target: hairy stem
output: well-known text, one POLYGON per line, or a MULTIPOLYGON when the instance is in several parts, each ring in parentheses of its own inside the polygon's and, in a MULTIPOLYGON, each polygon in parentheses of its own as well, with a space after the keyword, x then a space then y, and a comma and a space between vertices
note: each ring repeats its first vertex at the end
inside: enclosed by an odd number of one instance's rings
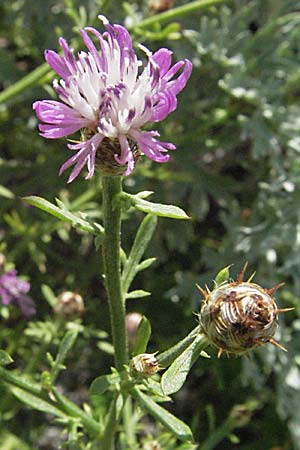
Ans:
POLYGON ((111 402, 106 421, 104 433, 101 442, 102 446, 101 447, 102 450, 114 450, 115 448, 114 442, 117 423, 116 412, 116 407, 117 395, 111 402))
POLYGON ((167 350, 159 354, 157 358, 159 362, 160 366, 165 368, 169 366, 195 339, 200 332, 200 326, 198 325, 182 340, 167 350))
POLYGON ((110 316, 115 357, 115 365, 118 370, 122 370, 124 364, 128 364, 128 359, 127 340, 125 326, 125 305, 123 299, 121 287, 120 260, 120 243, 121 221, 121 206, 117 201, 117 197, 121 192, 121 177, 108 177, 102 176, 103 202, 103 217, 105 232, 104 231, 103 253, 105 276, 105 285, 109 302, 110 316))

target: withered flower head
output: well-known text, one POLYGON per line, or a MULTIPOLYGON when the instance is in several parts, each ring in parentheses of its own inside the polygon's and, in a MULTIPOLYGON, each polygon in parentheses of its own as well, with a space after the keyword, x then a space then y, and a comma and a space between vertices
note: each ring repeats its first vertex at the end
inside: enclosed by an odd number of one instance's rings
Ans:
POLYGON ((253 275, 245 282, 243 280, 246 264, 236 281, 228 282, 224 282, 218 285, 211 291, 206 287, 206 290, 198 287, 204 297, 204 301, 200 313, 200 322, 202 330, 210 344, 214 345, 219 349, 218 356, 225 352, 228 354, 241 355, 256 347, 269 342, 285 351, 285 349, 273 339, 278 323, 278 313, 292 309, 294 308, 280 309, 277 308, 273 293, 284 284, 282 283, 270 289, 266 289, 256 284, 251 282, 253 275))

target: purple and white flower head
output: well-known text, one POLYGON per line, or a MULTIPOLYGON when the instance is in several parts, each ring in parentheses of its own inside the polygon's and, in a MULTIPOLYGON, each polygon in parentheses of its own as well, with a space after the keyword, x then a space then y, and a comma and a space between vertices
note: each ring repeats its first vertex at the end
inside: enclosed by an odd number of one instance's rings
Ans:
POLYGON ((17 277, 17 270, 11 270, 0 275, 0 298, 3 305, 7 305, 12 303, 16 304, 21 310, 24 316, 28 318, 34 316, 36 312, 34 301, 27 294, 30 289, 30 284, 27 282, 17 277))
POLYGON ((142 131, 141 128, 149 122, 160 122, 177 108, 177 94, 184 88, 191 74, 192 66, 190 60, 179 61, 171 67, 171 51, 165 48, 161 48, 153 54, 143 46, 139 46, 147 56, 148 62, 144 67, 135 54, 129 32, 121 25, 111 25, 105 17, 99 16, 107 30, 102 34, 94 28, 88 27, 80 31, 84 43, 88 51, 78 52, 77 59, 65 40, 61 36, 59 43, 63 50, 63 56, 52 50, 46 50, 45 59, 55 72, 61 77, 60 81, 55 80, 53 85, 61 101, 49 100, 35 101, 33 107, 41 123, 39 127, 42 136, 51 139, 61 138, 81 130, 81 141, 67 145, 75 154, 61 166, 60 174, 70 166, 74 166, 67 182, 72 182, 86 164, 88 169, 87 179, 93 176, 95 164, 100 163, 100 168, 104 173, 111 163, 118 169, 114 173, 126 175, 132 172, 136 158, 142 154, 157 162, 167 162, 169 158, 168 150, 176 149, 173 143, 158 141, 158 131, 142 131), (89 35, 94 35, 98 42, 98 50, 89 35), (109 154, 113 155, 109 162, 109 154))

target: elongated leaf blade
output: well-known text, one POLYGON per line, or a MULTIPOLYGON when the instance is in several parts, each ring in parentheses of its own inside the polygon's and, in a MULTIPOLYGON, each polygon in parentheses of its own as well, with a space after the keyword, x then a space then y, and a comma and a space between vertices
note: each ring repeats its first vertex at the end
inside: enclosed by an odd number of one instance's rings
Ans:
POLYGON ((143 220, 139 228, 132 247, 129 255, 123 269, 122 278, 122 286, 125 296, 135 276, 138 271, 138 266, 145 251, 151 239, 156 227, 157 222, 157 218, 151 215, 147 215, 143 220))
POLYGON ((62 366, 67 356, 74 344, 76 340, 78 334, 77 331, 69 330, 65 335, 59 347, 59 348, 54 364, 52 368, 51 375, 52 381, 54 382, 58 374, 62 369, 62 366))
POLYGON ((207 344, 200 333, 195 339, 175 360, 166 371, 163 375, 161 381, 162 389, 166 396, 177 392, 183 385, 185 381, 192 366, 199 356, 203 348, 207 344))
POLYGON ((15 194, 10 190, 4 186, 2 185, 0 185, 0 196, 4 197, 8 199, 13 199, 15 198, 15 194))
POLYGON ((83 231, 91 233, 96 235, 100 235, 104 233, 103 227, 99 224, 93 222, 92 224, 85 220, 72 213, 53 204, 47 200, 37 196, 27 196, 22 199, 31 205, 36 207, 52 215, 65 222, 70 223, 73 227, 81 229, 83 231))
POLYGON ((151 294, 150 292, 143 290, 135 290, 126 294, 125 298, 128 299, 134 299, 146 297, 146 296, 150 296, 151 294))
POLYGON ((100 376, 95 379, 92 383, 90 387, 89 392, 91 397, 96 396, 100 396, 104 393, 112 386, 115 384, 120 382, 120 377, 118 373, 112 373, 112 374, 100 376))
POLYGON ((143 316, 141 320, 137 329, 135 341, 135 347, 134 345, 133 355, 137 355, 143 353, 145 353, 147 346, 149 340, 151 335, 151 325, 148 319, 144 316, 143 316))
POLYGON ((155 402, 148 396, 135 387, 132 391, 132 394, 139 403, 143 410, 147 411, 151 415, 161 423, 172 433, 179 439, 183 441, 193 440, 192 432, 187 425, 155 402))
POLYGON ((6 352, 2 350, 0 350, 0 366, 5 366, 10 364, 14 361, 13 360, 10 355, 6 352))
POLYGON ((23 403, 32 408, 39 411, 53 415, 60 418, 67 418, 68 416, 55 406, 45 400, 39 398, 34 395, 16 387, 12 387, 11 390, 14 395, 23 403))
POLYGON ((139 272, 144 270, 151 266, 156 260, 158 258, 152 257, 154 258, 149 258, 141 262, 137 267, 137 271, 139 271, 139 272))
POLYGON ((137 195, 133 195, 125 193, 122 193, 123 197, 127 199, 131 200, 132 205, 138 210, 152 215, 170 218, 179 219, 189 219, 190 217, 180 208, 176 206, 172 205, 168 205, 157 203, 155 203, 145 200, 137 195))

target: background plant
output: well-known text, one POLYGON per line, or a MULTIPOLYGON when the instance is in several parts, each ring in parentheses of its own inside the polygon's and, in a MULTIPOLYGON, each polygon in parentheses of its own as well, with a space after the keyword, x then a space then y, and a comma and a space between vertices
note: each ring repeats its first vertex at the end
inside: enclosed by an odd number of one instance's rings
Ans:
MULTIPOLYGON (((87 389, 95 376, 108 372, 112 362, 107 308, 103 287, 98 278, 101 257, 94 250, 93 236, 66 222, 59 221, 25 204, 20 198, 29 195, 41 195, 53 203, 57 196, 69 212, 86 214, 92 221, 102 220, 99 204, 101 186, 96 178, 87 183, 82 178, 66 188, 65 179, 57 177, 57 170, 64 159, 65 143, 44 142, 36 133, 36 121, 31 110, 32 100, 50 95, 43 90, 53 75, 41 65, 44 48, 57 48, 57 36, 62 34, 77 43, 76 26, 95 23, 96 14, 104 12, 112 22, 122 22, 130 27, 136 42, 143 42, 153 50, 163 45, 173 49, 177 60, 188 56, 194 63, 193 76, 181 97, 178 109, 160 129, 166 141, 175 135, 177 148, 170 164, 157 167, 146 161, 140 164, 133 177, 125 179, 125 189, 130 192, 154 190, 156 202, 177 204, 185 209, 193 219, 185 222, 161 219, 146 256, 158 258, 151 268, 139 273, 132 287, 151 292, 151 296, 131 303, 128 308, 145 314, 153 324, 149 351, 164 350, 186 335, 196 324, 192 311, 198 311, 200 299, 194 284, 209 284, 221 267, 233 263, 233 272, 238 272, 246 260, 257 273, 256 280, 268 288, 282 280, 287 283, 279 295, 281 306, 297 306, 299 291, 299 181, 299 125, 299 2, 295 1, 255 1, 224 2, 189 14, 183 12, 167 20, 149 11, 147 2, 131 2, 124 5, 121 12, 117 2, 44 2, 43 8, 31 1, 5 2, 1 3, 1 84, 4 89, 1 99, 1 251, 32 283, 31 295, 35 300, 39 312, 33 322, 24 321, 15 309, 2 310, 2 347, 14 357, 15 367, 35 381, 51 366, 47 351, 54 357, 66 331, 78 334, 78 338, 68 359, 68 370, 60 373, 58 381, 67 395, 80 404, 88 400, 87 389), (79 291, 84 298, 86 310, 82 318, 64 319, 53 314, 57 295, 66 290, 79 291), (17 91, 4 90, 38 67, 38 76, 17 91), (146 27, 140 26, 144 18, 150 21, 146 27)), ((170 409, 190 424, 200 448, 233 448, 235 442, 239 449, 266 449, 278 446, 285 449, 299 449, 299 323, 296 312, 282 319, 280 340, 289 350, 287 355, 267 347, 254 353, 251 364, 246 359, 219 360, 215 358, 199 360, 184 387, 175 397, 170 409), (224 436, 232 440, 219 442, 224 436), (245 428, 232 431, 237 425, 245 428)), ((43 415, 24 409, 3 383, 1 440, 9 448, 51 448, 46 438, 50 435, 60 436, 59 425, 45 422, 43 415)), ((160 428, 153 433, 163 448, 177 448, 173 437, 160 428)), ((139 213, 129 210, 125 214, 127 237, 136 232, 139 213)), ((74 422, 68 441, 80 441, 74 422)), ((123 245, 127 252, 132 242, 128 240, 123 245)))

